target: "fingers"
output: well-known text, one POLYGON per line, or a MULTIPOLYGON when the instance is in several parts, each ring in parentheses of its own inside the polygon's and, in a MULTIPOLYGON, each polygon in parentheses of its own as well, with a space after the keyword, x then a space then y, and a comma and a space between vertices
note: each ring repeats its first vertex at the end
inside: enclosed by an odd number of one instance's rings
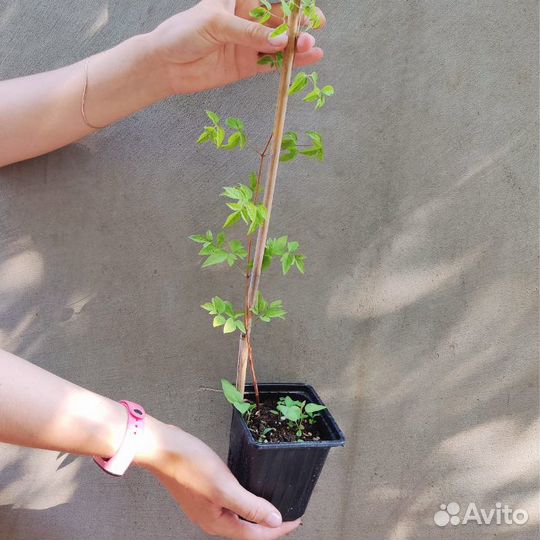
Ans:
POLYGON ((237 481, 229 483, 226 488, 222 490, 222 494, 220 502, 223 507, 240 516, 248 521, 274 528, 282 525, 282 518, 279 512, 271 503, 264 499, 256 496, 243 488, 237 481))
POLYGON ((308 51, 304 53, 298 53, 295 55, 294 66, 297 67, 301 67, 319 62, 324 57, 324 53, 322 49, 318 47, 314 47, 308 51))
POLYGON ((225 511, 216 524, 219 529, 219 535, 236 540, 272 540, 277 539, 294 531, 301 523, 300 518, 294 521, 282 523, 279 527, 270 528, 265 526, 248 522, 240 519, 235 515, 225 511))
POLYGON ((271 37, 272 29, 256 22, 249 21, 231 14, 224 14, 218 18, 215 24, 214 32, 218 40, 224 43, 232 43, 250 48, 257 51, 265 53, 275 53, 285 48, 288 40, 287 34, 282 34, 273 38, 271 37))
POLYGON ((310 34, 303 32, 298 37, 296 45, 296 53, 303 53, 308 51, 314 47, 315 43, 315 38, 310 34))

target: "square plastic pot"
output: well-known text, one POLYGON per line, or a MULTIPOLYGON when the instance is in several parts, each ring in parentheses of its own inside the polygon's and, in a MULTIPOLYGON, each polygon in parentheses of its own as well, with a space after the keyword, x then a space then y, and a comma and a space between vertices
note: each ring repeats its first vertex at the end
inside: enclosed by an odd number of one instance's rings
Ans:
MULTIPOLYGON (((255 440, 242 416, 237 410, 233 409, 228 460, 229 467, 242 486, 253 493, 270 501, 281 513, 284 521, 294 520, 303 515, 331 447, 344 446, 345 437, 328 409, 321 411, 320 421, 321 441, 315 441, 276 443, 260 443, 255 440)), ((296 383, 268 383, 259 385, 261 402, 272 396, 279 397, 289 395, 294 399, 324 405, 320 398, 310 385, 296 383)), ((253 386, 247 385, 245 395, 247 399, 254 400, 253 386)))

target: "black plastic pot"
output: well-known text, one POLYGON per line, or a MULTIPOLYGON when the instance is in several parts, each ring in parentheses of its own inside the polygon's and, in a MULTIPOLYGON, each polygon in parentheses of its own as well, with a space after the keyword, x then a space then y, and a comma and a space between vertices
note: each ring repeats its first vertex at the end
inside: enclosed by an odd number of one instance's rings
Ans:
MULTIPOLYGON (((234 408, 232 417, 228 463, 229 467, 242 486, 253 493, 270 501, 281 513, 284 520, 288 521, 296 519, 304 514, 313 490, 323 467, 330 448, 344 445, 345 437, 332 416, 327 409, 321 412, 320 425, 323 440, 286 443, 260 443, 255 440, 240 413, 234 408)), ((276 383, 259 384, 261 401, 270 396, 278 397, 288 395, 295 399, 323 405, 320 398, 312 387, 304 384, 276 383)), ((245 395, 247 399, 254 400, 253 386, 247 385, 245 395)))

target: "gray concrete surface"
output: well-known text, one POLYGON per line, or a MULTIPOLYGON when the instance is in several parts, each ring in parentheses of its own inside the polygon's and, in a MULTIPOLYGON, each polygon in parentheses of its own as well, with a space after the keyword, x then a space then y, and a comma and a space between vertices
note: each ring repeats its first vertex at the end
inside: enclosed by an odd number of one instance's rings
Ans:
MULTIPOLYGON (((308 258, 306 277, 264 276, 265 291, 285 298, 289 318, 257 333, 256 346, 260 380, 309 381, 317 387, 347 434, 349 444, 331 455, 297 539, 521 539, 538 537, 538 303, 537 299, 538 213, 538 2, 530 0, 324 2, 330 26, 319 38, 327 53, 320 77, 335 84, 337 95, 319 116, 294 102, 287 126, 317 126, 326 135, 328 160, 322 165, 300 163, 282 167, 271 233, 288 233, 301 241, 308 258), (453 501, 489 509, 498 502, 530 512, 528 524, 436 526, 432 518, 441 504, 453 501)), ((245 118, 250 132, 261 141, 270 123, 276 82, 263 77, 218 91, 171 99, 61 151, 0 170, 0 345, 75 382, 112 397, 139 399, 153 414, 193 432, 226 456, 229 412, 220 395, 203 390, 234 374, 236 342, 212 330, 198 305, 216 292, 233 297, 240 292, 234 273, 215 270, 198 272, 194 246, 185 238, 213 224, 209 214, 224 213, 218 196, 221 186, 254 167, 250 155, 222 154, 194 145, 207 108, 245 118)), ((122 481, 102 475, 89 460, 5 446, 0 451, 0 537, 4 539, 203 539, 150 476, 132 469, 122 481)), ((0 77, 7 78, 62 66, 151 27, 192 2, 171 0, 38 2, 4 0, 0 7, 0 77)))

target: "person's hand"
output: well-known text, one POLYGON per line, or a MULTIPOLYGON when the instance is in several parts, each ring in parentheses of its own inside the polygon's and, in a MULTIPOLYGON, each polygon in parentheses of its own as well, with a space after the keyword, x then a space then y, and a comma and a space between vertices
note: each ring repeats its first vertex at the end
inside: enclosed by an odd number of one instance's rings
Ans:
MULTIPOLYGON (((274 5, 272 9, 273 15, 264 27, 249 16, 251 10, 261 4, 256 0, 203 0, 192 8, 176 15, 165 21, 149 34, 152 51, 158 60, 165 64, 171 93, 176 94, 190 93, 221 86, 272 70, 267 66, 258 65, 259 53, 275 53, 284 49, 287 42, 287 35, 283 34, 275 38, 270 38, 273 28, 283 22, 283 15, 281 5, 274 5)), ((295 66, 303 66, 319 61, 323 56, 323 50, 315 46, 315 39, 307 33, 301 33, 298 38, 295 66)), ((322 26, 325 22, 324 15, 319 10, 322 26)))
POLYGON ((135 462, 150 471, 168 490, 189 518, 208 534, 234 539, 265 540, 275 539, 291 532, 299 526, 300 520, 282 523, 282 519, 277 509, 267 501, 254 495, 242 488, 221 459, 203 442, 176 427, 164 424, 148 416, 142 443, 135 462))

